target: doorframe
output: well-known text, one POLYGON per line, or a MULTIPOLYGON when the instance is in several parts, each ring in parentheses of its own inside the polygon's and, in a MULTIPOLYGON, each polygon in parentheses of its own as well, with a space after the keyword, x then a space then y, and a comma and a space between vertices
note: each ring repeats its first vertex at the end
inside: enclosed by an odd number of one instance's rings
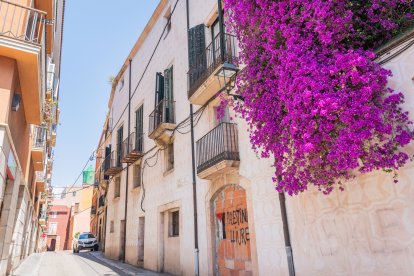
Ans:
POLYGON ((253 275, 259 275, 256 241, 256 233, 255 229, 253 208, 252 201, 252 197, 251 180, 237 174, 227 174, 210 181, 210 188, 205 196, 205 201, 207 241, 207 251, 208 275, 214 275, 215 255, 215 232, 213 229, 214 225, 212 209, 212 204, 215 196, 227 187, 237 185, 244 189, 246 193, 246 200, 248 215, 248 221, 251 253, 252 271, 253 275))

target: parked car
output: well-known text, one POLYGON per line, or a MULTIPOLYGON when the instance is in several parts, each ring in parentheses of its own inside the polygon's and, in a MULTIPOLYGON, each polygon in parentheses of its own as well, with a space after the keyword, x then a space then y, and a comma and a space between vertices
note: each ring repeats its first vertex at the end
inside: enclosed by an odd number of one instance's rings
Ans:
POLYGON ((97 251, 99 248, 98 242, 96 238, 92 233, 88 232, 84 232, 79 234, 77 238, 75 236, 73 243, 73 253, 79 253, 79 251, 84 249, 88 249, 92 251, 97 251))

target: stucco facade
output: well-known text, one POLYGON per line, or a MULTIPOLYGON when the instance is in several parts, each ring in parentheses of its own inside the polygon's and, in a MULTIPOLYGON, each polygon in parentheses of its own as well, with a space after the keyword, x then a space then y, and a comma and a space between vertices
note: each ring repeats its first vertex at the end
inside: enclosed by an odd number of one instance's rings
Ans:
MULTIPOLYGON (((166 1, 162 0, 114 81, 109 104, 111 142, 103 144, 101 140, 97 149, 103 151, 110 143, 115 150, 121 136, 123 142, 137 127, 137 112, 143 104, 143 156, 133 163, 124 163, 110 178, 105 201, 106 213, 105 256, 115 259, 124 259, 128 263, 156 271, 162 271, 177 275, 195 275, 195 249, 191 140, 189 124, 182 124, 190 114, 187 74, 189 70, 186 1, 166 1), (171 139, 150 138, 150 118, 156 108, 155 85, 158 72, 164 72, 164 79, 172 70, 175 125, 179 127, 172 132, 171 139), (141 182, 137 185, 136 170, 141 167, 141 182), (168 19, 172 10, 171 27, 168 27, 168 19), (131 92, 130 109, 128 108, 129 91, 131 92), (172 141, 173 159, 169 153, 172 141), (130 116, 130 130, 128 134, 128 120, 130 116)), ((399 171, 399 183, 394 185, 391 176, 379 172, 359 176, 347 185, 344 192, 335 191, 328 197, 311 189, 302 195, 287 198, 286 204, 296 275, 412 275, 414 271, 413 260, 414 244, 413 238, 414 227, 412 217, 414 205, 414 164, 410 163, 399 171)), ((229 110, 231 129, 236 129, 239 161, 217 164, 199 172, 196 181, 196 194, 200 275, 289 275, 279 198, 272 181, 273 171, 271 160, 259 158, 251 148, 246 123, 229 110), (222 165, 226 170, 207 176, 207 172, 220 171, 222 165)), ((383 65, 395 73, 388 84, 406 95, 405 110, 410 110, 410 115, 414 120, 414 45, 383 65)), ((217 15, 217 0, 189 1, 189 28, 205 24, 206 45, 210 44, 217 15)), ((197 143, 221 126, 216 115, 219 99, 213 99, 203 106, 195 105, 193 110, 204 109, 200 116, 195 116, 194 138, 197 143)), ((196 147, 196 159, 204 148, 196 147)), ((405 149, 414 154, 414 149, 411 145, 405 149)))

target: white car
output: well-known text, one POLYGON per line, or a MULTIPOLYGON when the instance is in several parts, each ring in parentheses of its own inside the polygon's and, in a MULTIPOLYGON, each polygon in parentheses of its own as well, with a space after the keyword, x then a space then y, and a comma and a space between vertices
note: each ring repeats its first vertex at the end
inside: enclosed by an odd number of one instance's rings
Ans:
POLYGON ((73 253, 79 253, 80 250, 87 249, 93 251, 98 251, 99 247, 98 242, 94 235, 92 233, 88 232, 84 232, 79 234, 78 238, 75 238, 73 242, 73 253))

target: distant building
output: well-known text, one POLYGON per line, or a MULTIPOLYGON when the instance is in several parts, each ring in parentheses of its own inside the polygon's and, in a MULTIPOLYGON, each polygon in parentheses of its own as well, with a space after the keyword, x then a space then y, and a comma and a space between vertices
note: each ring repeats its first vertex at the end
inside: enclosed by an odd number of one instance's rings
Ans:
MULTIPOLYGON (((70 210, 70 216, 67 230, 68 232, 68 238, 67 242, 68 246, 66 249, 72 249, 72 244, 73 238, 77 233, 90 231, 90 227, 93 191, 93 185, 85 184, 81 186, 66 187, 63 191, 60 198, 56 199, 52 202, 52 206, 67 206, 70 210)), ((49 213, 53 212, 52 208, 49 213)))
POLYGON ((65 205, 51 205, 48 217, 47 247, 47 251, 54 251, 65 250, 69 249, 69 232, 71 216, 71 208, 65 205))

